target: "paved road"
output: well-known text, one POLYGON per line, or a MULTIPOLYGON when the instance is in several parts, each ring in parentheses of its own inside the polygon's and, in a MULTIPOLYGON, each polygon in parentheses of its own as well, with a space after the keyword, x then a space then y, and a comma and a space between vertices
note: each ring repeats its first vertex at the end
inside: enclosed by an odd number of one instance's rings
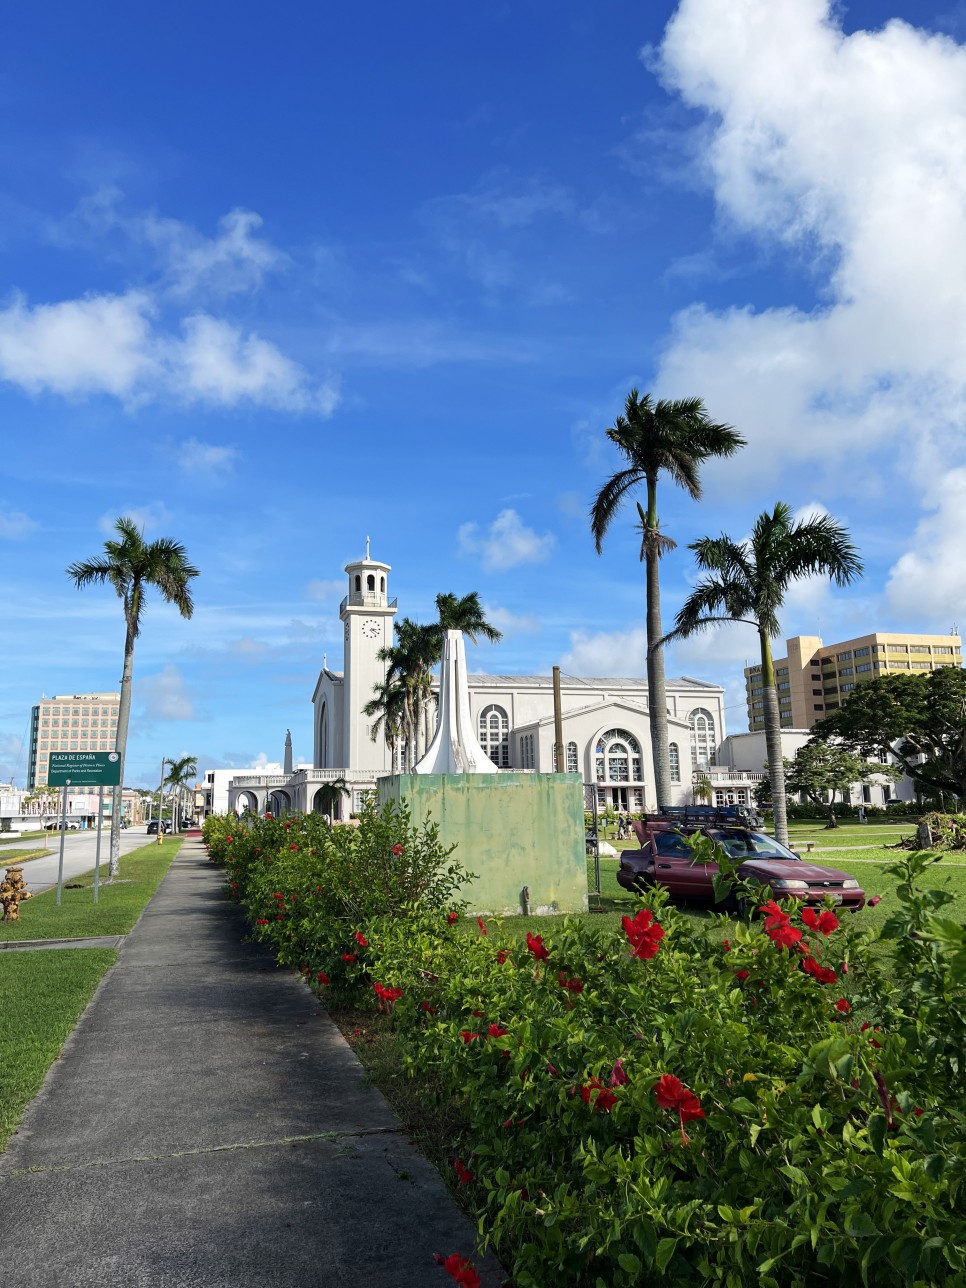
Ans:
MULTIPOLYGON (((64 881, 95 869, 96 831, 66 832, 64 855, 64 881)), ((48 835, 49 855, 28 861, 22 867, 24 879, 32 894, 38 894, 57 884, 60 833, 54 832, 48 835)), ((121 855, 125 854, 157 838, 146 834, 146 824, 121 831, 120 839, 121 855)), ((110 839, 109 829, 105 828, 102 833, 101 852, 101 875, 106 877, 109 857, 110 839)), ((0 849, 0 881, 5 871, 2 848, 0 849)), ((18 848, 33 847, 42 843, 31 841, 18 848)))
MULTIPOLYGON (((433 1253, 473 1256, 476 1232, 429 1163, 421 1156, 314 996, 293 972, 276 969, 266 948, 248 943, 242 913, 224 898, 222 878, 197 840, 188 839, 101 985, 0 1160, 0 1188, 4 1195, 0 1248, 3 1288, 421 1288, 452 1288, 453 1282, 433 1261, 433 1253)), ((478 1260, 484 1288, 494 1288, 506 1278, 492 1257, 478 1260)))

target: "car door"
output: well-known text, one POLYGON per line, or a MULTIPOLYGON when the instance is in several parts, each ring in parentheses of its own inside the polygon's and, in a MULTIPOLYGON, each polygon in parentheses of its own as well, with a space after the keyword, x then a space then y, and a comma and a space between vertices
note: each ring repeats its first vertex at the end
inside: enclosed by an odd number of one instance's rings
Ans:
POLYGON ((656 835, 653 839, 653 848, 655 859, 654 879, 676 897, 705 899, 711 896, 714 866, 694 861, 693 853, 679 833, 668 831, 656 835))

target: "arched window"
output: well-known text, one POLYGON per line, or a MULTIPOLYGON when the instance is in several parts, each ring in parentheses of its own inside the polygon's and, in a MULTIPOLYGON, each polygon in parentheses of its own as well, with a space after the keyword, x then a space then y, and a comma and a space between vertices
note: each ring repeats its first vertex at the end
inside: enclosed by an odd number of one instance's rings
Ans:
POLYGON ((385 594, 386 586, 385 577, 381 575, 380 580, 380 592, 385 594))
POLYGON ((479 741, 484 750, 494 764, 502 768, 509 768, 509 723, 507 714, 504 709, 492 703, 479 714, 479 741))
MULTIPOLYGON (((571 741, 566 744, 565 757, 565 773, 579 773, 578 754, 576 742, 571 741)), ((551 762, 553 770, 556 771, 556 759, 557 745, 555 742, 552 747, 551 762)))
POLYGON ((361 576, 357 574, 355 577, 355 591, 360 593, 361 589, 361 576))
POLYGON ((638 741, 627 730, 613 729, 603 734, 598 740, 595 750, 597 782, 643 782, 641 750, 638 741))
POLYGON ((375 589, 375 576, 371 574, 367 576, 367 591, 373 593, 374 593, 375 589))
POLYGON ((669 752, 670 772, 671 781, 677 783, 681 782, 680 759, 679 746, 675 743, 670 743, 668 748, 669 752))
POLYGON ((691 732, 691 746, 693 769, 706 770, 716 763, 716 741, 714 717, 708 710, 701 708, 692 709, 688 719, 691 732))

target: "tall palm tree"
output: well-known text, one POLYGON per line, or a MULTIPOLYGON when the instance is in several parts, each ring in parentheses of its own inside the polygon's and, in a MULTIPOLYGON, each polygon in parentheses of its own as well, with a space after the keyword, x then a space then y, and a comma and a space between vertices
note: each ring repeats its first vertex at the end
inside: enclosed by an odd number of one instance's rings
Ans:
POLYGON ((387 663, 386 684, 400 686, 403 692, 402 718, 406 736, 407 753, 405 770, 410 770, 422 752, 422 715, 430 690, 430 675, 434 657, 434 636, 431 629, 404 617, 394 625, 396 639, 394 644, 381 649, 376 657, 387 663))
POLYGON ((647 634, 647 679, 650 735, 658 806, 671 803, 671 788, 660 596, 659 559, 677 544, 661 532, 657 504, 657 482, 663 472, 697 501, 702 493, 698 469, 707 458, 731 456, 747 441, 729 425, 711 421, 700 398, 652 401, 648 393, 642 398, 635 387, 626 397, 624 413, 605 432, 627 461, 627 467, 614 474, 600 490, 591 507, 590 518, 598 555, 602 553, 603 536, 628 493, 643 482, 646 486, 647 511, 637 502, 641 540, 640 559, 646 566, 647 634))
POLYGON ((153 586, 168 603, 173 603, 184 618, 191 618, 193 605, 190 583, 200 572, 189 563, 184 546, 165 537, 148 544, 133 519, 119 516, 114 526, 119 538, 104 542, 104 555, 70 565, 66 572, 78 588, 96 584, 110 584, 124 606, 125 640, 116 745, 120 760, 120 784, 114 788, 109 871, 112 879, 119 874, 121 803, 130 712, 134 646, 140 633, 147 589, 153 586))
POLYGON ((735 543, 730 537, 704 538, 690 545, 699 568, 711 574, 700 581, 678 613, 674 629, 661 642, 687 637, 723 622, 741 622, 753 626, 759 634, 768 772, 774 809, 775 833, 779 841, 787 845, 788 836, 779 710, 770 640, 780 635, 779 613, 790 583, 804 577, 821 573, 843 587, 862 574, 862 563, 845 527, 827 516, 793 522, 790 507, 778 502, 772 512, 763 512, 756 520, 749 540, 735 543))
POLYGON ((176 760, 167 762, 169 766, 169 771, 164 781, 171 788, 172 802, 172 833, 180 831, 180 820, 182 811, 181 800, 184 791, 197 775, 197 756, 186 756, 176 760))

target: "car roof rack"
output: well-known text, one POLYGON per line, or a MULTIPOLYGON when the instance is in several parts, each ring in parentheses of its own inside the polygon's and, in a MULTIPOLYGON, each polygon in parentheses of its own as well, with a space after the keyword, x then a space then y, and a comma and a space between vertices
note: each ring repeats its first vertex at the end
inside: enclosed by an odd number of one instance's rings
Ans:
POLYGON ((762 821, 757 811, 746 805, 735 804, 726 806, 691 805, 679 806, 660 806, 656 812, 646 816, 650 821, 662 818, 678 823, 701 826, 716 825, 751 828, 762 827, 762 821))

